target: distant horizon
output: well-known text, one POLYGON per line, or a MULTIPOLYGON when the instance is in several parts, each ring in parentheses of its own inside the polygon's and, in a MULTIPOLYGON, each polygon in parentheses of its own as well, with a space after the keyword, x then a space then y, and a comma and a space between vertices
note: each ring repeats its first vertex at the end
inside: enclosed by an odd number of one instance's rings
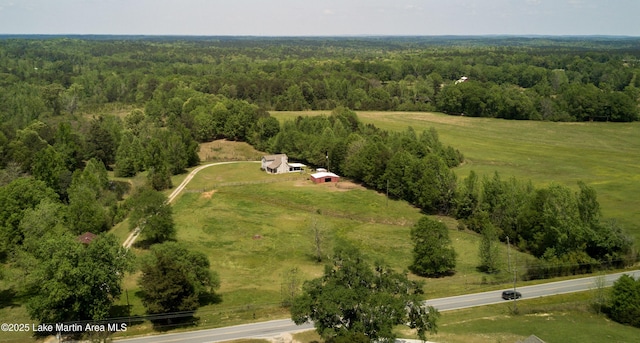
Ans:
POLYGON ((640 0, 618 0, 605 2, 601 0, 343 0, 306 1, 302 0, 236 0, 232 1, 208 0, 0 0, 0 31, 4 34, 99 35, 200 36, 298 37, 425 36, 511 35, 516 36, 640 36, 640 27, 637 23, 637 16, 640 11, 640 0))
POLYGON ((423 38, 435 37, 470 38, 493 37, 541 38, 640 38, 640 35, 591 34, 439 34, 435 35, 407 34, 365 34, 321 35, 262 35, 240 34, 230 34, 226 35, 218 34, 140 34, 133 33, 131 34, 123 33, 114 34, 106 33, 25 33, 0 33, 0 37, 48 36, 53 37, 73 37, 96 36, 107 37, 111 36, 120 37, 217 37, 232 38, 236 37, 241 38, 392 38, 397 37, 423 38))

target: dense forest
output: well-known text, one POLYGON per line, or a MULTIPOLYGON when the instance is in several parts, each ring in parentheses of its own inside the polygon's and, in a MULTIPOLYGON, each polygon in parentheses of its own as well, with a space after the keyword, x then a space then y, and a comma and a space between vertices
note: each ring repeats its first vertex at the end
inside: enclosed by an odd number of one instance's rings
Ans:
POLYGON ((63 111, 74 114, 78 109, 94 109, 109 103, 141 105, 151 115, 176 114, 178 105, 194 92, 246 101, 266 110, 297 110, 312 109, 329 110, 341 106, 356 110, 435 110, 448 113, 500 118, 566 121, 598 120, 633 121, 638 119, 640 42, 636 39, 545 39, 505 38, 501 39, 371 38, 354 39, 344 38, 261 38, 218 38, 182 40, 176 38, 130 39, 81 39, 72 38, 30 39, 4 39, 0 52, 0 86, 3 90, 0 112, 5 123, 8 115, 23 126, 45 111, 57 116, 63 111))
MULTIPOLYGON (((25 293, 33 297, 28 309, 35 320, 50 321, 104 318, 113 299, 119 295, 122 274, 133 267, 129 257, 112 236, 103 233, 128 216, 134 225, 153 225, 149 215, 162 213, 156 232, 150 229, 149 244, 157 244, 174 236, 170 209, 156 192, 172 187, 170 177, 198 164, 198 143, 222 138, 248 142, 261 151, 289 154, 290 158, 335 171, 370 188, 409 202, 427 213, 454 216, 462 226, 496 239, 508 239, 537 258, 530 263, 526 278, 538 278, 628 264, 634 260, 633 243, 613 221, 602 222, 595 190, 580 182, 578 193, 556 183, 539 189, 521 180, 477 177, 473 172, 463 181, 451 170, 464 161, 463 153, 441 143, 435 130, 388 132, 359 121, 354 110, 442 111, 450 114, 514 119, 580 121, 589 120, 638 121, 640 40, 621 39, 433 38, 287 38, 71 37, 3 37, 0 48, 0 262, 25 271, 25 293), (89 305, 56 270, 77 263, 84 269, 70 269, 68 273, 97 273, 96 283, 85 287, 87 294, 108 283, 111 290, 97 305, 89 305), (279 123, 268 110, 328 109, 330 114, 279 123), (130 184, 108 178, 109 172, 124 179, 145 171, 148 187, 126 197, 130 184), (98 243, 88 250, 78 248, 74 237, 85 232, 99 234, 98 243), (99 255, 98 248, 108 252, 102 266, 86 264, 87 257, 99 255), (70 306, 83 311, 61 312, 57 309, 70 306), (58 245, 66 247, 68 254, 51 249, 58 245), (104 266, 118 273, 99 274, 104 266), (57 299, 48 298, 54 292, 65 293, 57 299)), ((150 281, 167 255, 181 255, 176 261, 194 260, 182 246, 158 246, 152 249, 157 259, 145 261, 150 281)), ((162 308, 193 309, 198 293, 188 296, 187 304, 159 304, 156 298, 147 299, 148 313, 160 313, 162 308)), ((219 283, 215 277, 206 275, 184 276, 208 291, 219 283)), ((208 262, 197 257, 198 266, 208 269, 208 262)))

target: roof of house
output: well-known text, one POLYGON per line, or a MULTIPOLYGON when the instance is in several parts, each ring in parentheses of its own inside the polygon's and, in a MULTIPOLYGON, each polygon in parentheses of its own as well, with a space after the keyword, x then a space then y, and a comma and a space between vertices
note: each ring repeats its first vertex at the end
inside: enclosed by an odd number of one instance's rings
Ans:
POLYGON ((288 163, 289 166, 293 167, 297 167, 302 168, 306 166, 305 164, 299 163, 288 163))
POLYGON ((271 169, 276 169, 282 164, 286 157, 286 155, 276 155, 275 159, 270 163, 267 167, 271 169))
POLYGON ((531 335, 523 341, 518 341, 518 343, 545 343, 543 340, 538 337, 534 335, 531 335))
POLYGON ((312 177, 317 179, 319 178, 334 177, 338 177, 339 179, 339 176, 333 173, 329 172, 319 172, 317 173, 311 174, 312 177))
POLYGON ((92 241, 98 236, 90 232, 85 232, 85 233, 77 237, 78 241, 79 241, 84 244, 88 244, 92 242, 92 241))
POLYGON ((265 161, 270 161, 282 158, 282 157, 286 157, 286 154, 275 154, 273 155, 267 155, 263 156, 263 159, 267 160, 265 161))

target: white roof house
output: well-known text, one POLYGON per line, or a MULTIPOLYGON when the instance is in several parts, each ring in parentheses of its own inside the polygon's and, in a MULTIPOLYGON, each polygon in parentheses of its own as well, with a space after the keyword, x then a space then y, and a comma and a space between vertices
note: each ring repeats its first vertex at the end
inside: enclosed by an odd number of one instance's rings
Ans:
POLYGON ((267 173, 276 174, 292 172, 302 171, 305 165, 301 163, 289 163, 288 158, 286 154, 277 154, 275 155, 266 155, 262 157, 261 164, 261 169, 265 170, 267 173))
POLYGON ((465 82, 469 79, 467 78, 469 77, 463 76, 462 77, 454 82, 454 84, 457 84, 465 82))

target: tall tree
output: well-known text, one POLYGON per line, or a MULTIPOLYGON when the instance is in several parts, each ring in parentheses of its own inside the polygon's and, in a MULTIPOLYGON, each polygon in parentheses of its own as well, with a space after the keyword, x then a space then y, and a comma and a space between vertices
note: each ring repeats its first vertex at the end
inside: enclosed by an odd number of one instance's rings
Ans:
POLYGON ((498 272, 500 268, 499 242, 497 229, 494 227, 485 215, 483 221, 485 225, 481 233, 481 239, 479 249, 480 265, 480 269, 485 272, 490 274, 498 272))
POLYGON ((403 324, 417 330, 419 338, 425 341, 427 332, 435 333, 437 328, 436 322, 439 314, 434 307, 425 307, 419 297, 422 292, 421 285, 409 280, 405 274, 400 274, 383 265, 377 264, 373 270, 356 248, 345 245, 337 247, 331 265, 326 266, 323 277, 305 282, 302 294, 296 297, 291 308, 291 315, 294 322, 299 325, 312 320, 317 331, 327 342, 355 341, 374 341, 393 342, 395 338, 393 327, 403 324))
POLYGON ((587 185, 582 181, 578 181, 578 185, 580 189, 579 193, 577 195, 577 203, 579 215, 582 222, 584 224, 591 227, 599 222, 600 216, 600 207, 599 203, 597 199, 597 194, 594 188, 587 185))
POLYGON ((419 162, 422 166, 422 176, 418 183, 418 187, 415 188, 417 204, 428 213, 439 214, 449 214, 454 209, 456 193, 456 176, 454 172, 448 168, 443 159, 434 154, 429 154, 419 162))
POLYGON ((108 221, 107 212, 102 202, 102 198, 108 183, 106 169, 100 160, 94 159, 90 159, 83 171, 75 170, 71 184, 67 192, 69 200, 68 212, 69 214, 69 221, 72 231, 77 234, 88 232, 98 233, 107 230, 111 223, 108 221))
POLYGON ((24 237, 19 229, 19 225, 25 214, 29 209, 33 209, 43 201, 50 201, 54 202, 58 201, 58 197, 52 189, 48 188, 44 182, 36 180, 32 178, 18 178, 7 185, 0 188, 0 257, 9 251, 14 250, 17 245, 21 244, 24 237))
POLYGON ((53 115, 57 116, 61 114, 62 107, 62 101, 61 96, 65 90, 63 86, 57 83, 51 83, 42 87, 42 95, 43 99, 48 106, 51 110, 53 115))
POLYGON ((48 199, 44 199, 35 208, 26 210, 24 216, 20 222, 19 227, 24 239, 22 246, 22 250, 34 254, 37 250, 41 248, 40 242, 49 235, 62 235, 68 233, 67 217, 67 207, 62 203, 48 199))
POLYGON ((130 131, 126 131, 123 136, 116 152, 115 159, 115 166, 114 171, 116 176, 121 177, 130 177, 135 175, 139 171, 140 161, 136 160, 141 157, 136 156, 136 150, 134 146, 134 141, 136 138, 130 131))
POLYGON ((413 255, 413 263, 409 266, 409 270, 418 275, 423 276, 442 276, 454 271, 456 264, 456 253, 451 244, 447 228, 443 222, 433 220, 425 216, 418 221, 411 230, 411 238, 414 244, 413 255))
POLYGON ((166 242, 151 247, 151 253, 143 258, 141 262, 142 275, 138 282, 143 294, 143 303, 148 313, 152 314, 188 311, 193 311, 197 309, 200 303, 200 297, 212 293, 214 289, 218 288, 220 282, 216 273, 210 271, 210 265, 206 255, 200 252, 191 251, 176 242, 166 242))
POLYGON ((32 175, 37 179, 45 182, 47 186, 55 191, 59 194, 66 190, 62 188, 63 182, 63 176, 70 173, 66 168, 63 156, 56 151, 52 146, 48 146, 36 154, 32 168, 32 175))
POLYGON ((50 323, 89 320, 98 320, 107 318, 111 306, 121 293, 121 284, 126 271, 131 269, 132 255, 123 248, 114 235, 106 234, 100 235, 87 245, 79 242, 74 235, 65 234, 60 236, 56 235, 45 235, 33 257, 38 261, 28 275, 28 291, 31 295, 27 302, 27 309, 32 319, 45 323, 50 323))
POLYGON ((116 139, 109 130, 108 123, 103 117, 92 120, 86 139, 86 155, 88 159, 92 158, 96 158, 101 161, 107 166, 115 162, 115 155, 118 143, 116 139))
POLYGON ((172 208, 167 202, 166 196, 159 192, 149 188, 143 188, 131 197, 128 201, 131 211, 129 218, 130 228, 132 229, 138 227, 141 231, 141 235, 151 243, 160 243, 169 240, 175 240, 176 232, 172 214, 172 208))
POLYGON ((476 173, 472 170, 471 170, 468 177, 463 182, 462 186, 457 194, 455 214, 457 219, 463 219, 468 218, 474 214, 478 208, 480 201, 480 194, 478 184, 478 178, 476 173))

